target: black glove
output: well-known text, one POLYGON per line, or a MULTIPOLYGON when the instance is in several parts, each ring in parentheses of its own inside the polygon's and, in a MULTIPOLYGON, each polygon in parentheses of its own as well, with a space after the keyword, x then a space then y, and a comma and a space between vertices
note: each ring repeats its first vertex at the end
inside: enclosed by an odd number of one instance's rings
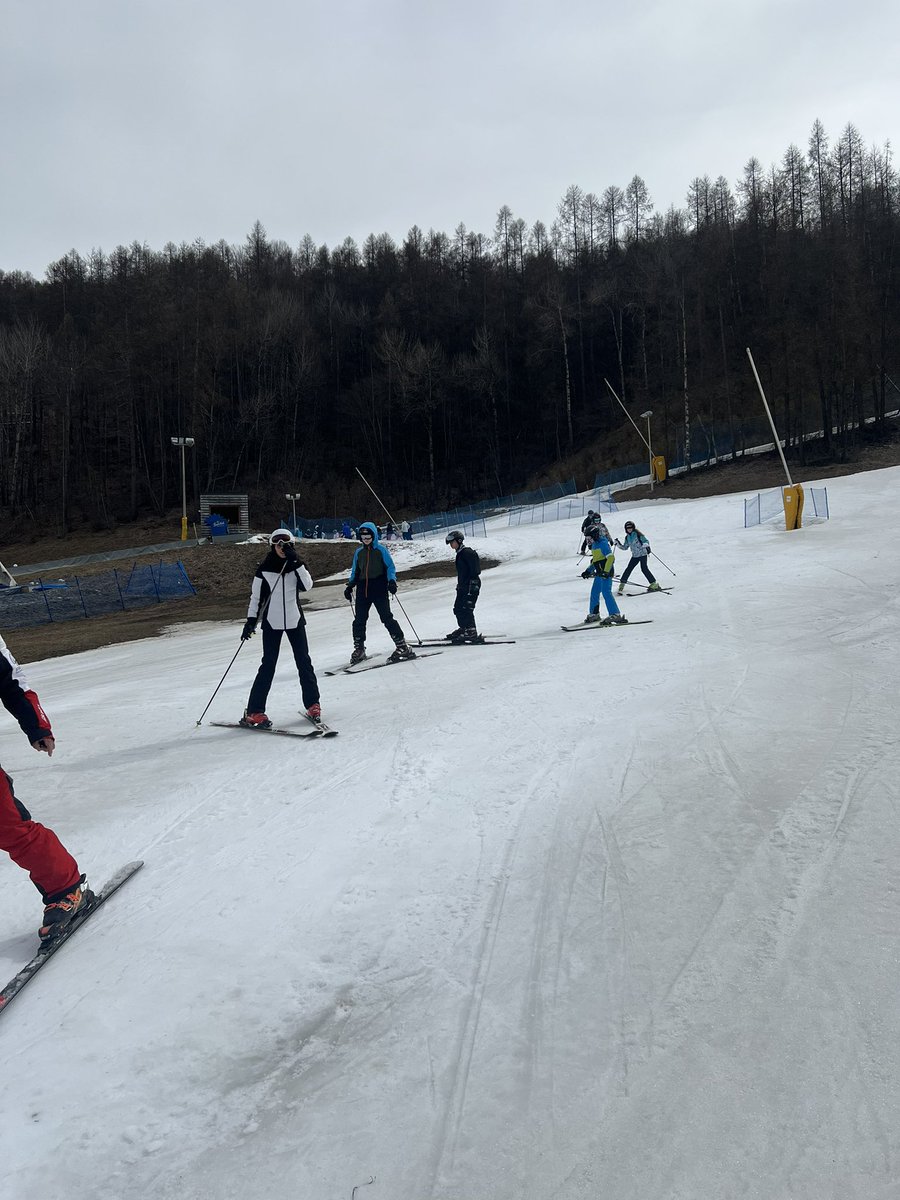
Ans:
POLYGON ((583 579, 587 579, 593 576, 595 573, 593 564, 580 574, 583 579))
POLYGON ((397 591, 397 584, 396 580, 389 580, 387 585, 389 593, 392 595, 395 595, 397 591))
POLYGON ((353 585, 348 585, 344 590, 343 594, 345 599, 351 602, 353 593, 353 585))
POLYGON ((286 561, 293 567, 300 565, 300 561, 296 551, 293 545, 289 543, 285 543, 283 548, 286 561))
POLYGON ((480 578, 475 578, 470 581, 468 587, 468 596, 470 600, 476 600, 480 592, 481 584, 480 578))
POLYGON ((257 625, 257 617, 249 617, 246 621, 241 636, 241 640, 244 641, 248 640, 254 633, 257 625))

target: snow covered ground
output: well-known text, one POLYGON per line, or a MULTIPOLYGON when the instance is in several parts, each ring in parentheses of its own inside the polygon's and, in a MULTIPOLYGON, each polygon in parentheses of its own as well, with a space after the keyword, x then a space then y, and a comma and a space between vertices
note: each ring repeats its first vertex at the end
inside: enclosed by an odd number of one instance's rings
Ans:
MULTIPOLYGON (((486 574, 477 616, 483 630, 516 637, 516 645, 445 650, 440 656, 354 677, 320 678, 325 716, 342 736, 312 743, 194 725, 236 647, 241 624, 180 627, 168 637, 40 663, 29 669, 59 738, 53 762, 33 753, 8 717, 2 729, 2 761, 34 815, 58 831, 98 887, 123 862, 140 856, 147 865, 0 1017, 0 1194, 6 1200, 351 1200, 453 1200, 885 1200, 900 1197, 900 740, 897 733, 900 555, 896 518, 900 473, 895 469, 827 481, 833 520, 791 534, 774 527, 742 529, 742 496, 638 503, 609 518, 614 533, 631 514, 678 577, 653 564, 674 593, 627 600, 623 611, 652 625, 564 634, 558 626, 584 617, 589 585, 577 576, 578 522, 491 531, 474 545, 504 562, 486 574)), ((0 982, 32 953, 41 908, 26 875, 0 860, 0 982)), ((452 629, 451 580, 401 587, 400 598, 422 637, 452 629)), ((337 667, 351 649, 347 606, 308 615, 316 668, 337 667)), ((258 660, 258 638, 243 649, 206 719, 237 719, 258 660)), ((279 723, 298 722, 299 689, 284 655, 267 710, 279 723)), ((450 554, 440 542, 398 549, 398 555, 450 554)), ((375 618, 369 650, 391 649, 375 618)))

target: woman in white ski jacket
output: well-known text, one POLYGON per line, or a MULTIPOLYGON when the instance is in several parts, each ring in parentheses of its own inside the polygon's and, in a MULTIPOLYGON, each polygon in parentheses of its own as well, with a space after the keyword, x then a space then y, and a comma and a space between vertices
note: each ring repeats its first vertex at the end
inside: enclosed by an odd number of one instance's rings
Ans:
POLYGON ((650 586, 647 590, 654 591, 662 590, 646 563, 650 552, 650 545, 648 539, 631 521, 625 523, 625 541, 620 543, 617 538, 615 543, 619 548, 629 550, 632 556, 621 576, 617 593, 622 594, 629 577, 636 566, 640 565, 642 571, 650 586))
POLYGON ((272 723, 265 713, 266 700, 274 678, 282 636, 288 637, 298 672, 304 706, 308 716, 317 719, 321 717, 320 694, 308 647, 304 615, 299 603, 299 593, 313 589, 313 580, 304 563, 299 559, 293 544, 293 537, 288 529, 279 528, 270 535, 270 552, 258 566, 253 579, 247 617, 242 634, 242 640, 248 640, 255 632, 258 620, 262 620, 263 656, 251 690, 246 710, 239 724, 252 728, 263 729, 271 728, 272 723))

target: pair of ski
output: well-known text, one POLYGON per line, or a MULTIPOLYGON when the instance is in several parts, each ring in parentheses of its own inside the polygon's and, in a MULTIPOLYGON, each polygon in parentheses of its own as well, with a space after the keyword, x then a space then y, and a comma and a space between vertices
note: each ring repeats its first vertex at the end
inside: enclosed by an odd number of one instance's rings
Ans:
POLYGON ((102 890, 94 894, 90 903, 82 907, 58 935, 48 945, 42 945, 35 955, 9 982, 0 992, 0 1013, 4 1010, 12 1000, 51 958, 117 890, 143 866, 143 861, 135 861, 124 866, 110 879, 102 890))
POLYGON ((621 629, 637 625, 649 623, 654 623, 650 620, 640 620, 636 621, 627 621, 623 623, 616 623, 606 624, 600 621, 586 622, 571 626, 561 626, 562 630, 569 632, 584 630, 607 629, 621 629))
POLYGON ((245 729, 253 733, 263 733, 307 739, 327 738, 337 736, 339 731, 327 725, 319 718, 313 718, 304 712, 300 713, 314 728, 306 732, 272 726, 268 727, 255 727, 243 725, 238 722, 211 721, 210 725, 220 727, 245 729))
POLYGON ((415 646, 432 647, 452 647, 515 644, 515 639, 507 639, 500 635, 489 635, 480 637, 474 641, 439 639, 424 639, 416 643, 415 646))
POLYGON ((374 662, 365 665, 368 661, 368 655, 355 662, 347 663, 336 669, 323 671, 324 676, 334 676, 340 674, 352 675, 416 660, 433 656, 445 649, 457 646, 467 646, 509 644, 514 644, 514 640, 506 640, 496 637, 488 637, 474 642, 452 641, 446 638, 438 639, 424 639, 411 643, 415 653, 412 658, 374 662), (423 647, 427 652, 422 652, 423 647))
POLYGON ((413 657, 394 660, 389 659, 377 662, 370 662, 368 655, 355 662, 347 663, 335 669, 323 671, 322 674, 329 677, 341 674, 354 675, 381 668, 400 665, 407 662, 412 662, 422 658, 431 657, 435 653, 440 653, 440 650, 427 653, 414 653, 413 657))

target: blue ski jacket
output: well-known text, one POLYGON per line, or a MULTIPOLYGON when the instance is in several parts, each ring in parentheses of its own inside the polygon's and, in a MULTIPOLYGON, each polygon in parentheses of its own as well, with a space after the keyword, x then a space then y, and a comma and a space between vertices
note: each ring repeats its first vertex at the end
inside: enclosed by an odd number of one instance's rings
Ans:
POLYGON ((622 548, 630 551, 632 557, 637 558, 646 557, 650 551, 650 545, 648 539, 638 530, 634 530, 625 536, 624 542, 618 543, 622 548))
POLYGON ((390 551, 380 542, 377 527, 371 522, 363 522, 359 528, 373 532, 373 540, 370 546, 361 546, 356 550, 352 563, 348 582, 348 586, 361 589, 364 594, 368 594, 370 583, 376 586, 386 587, 387 583, 396 580, 396 568, 390 551))

